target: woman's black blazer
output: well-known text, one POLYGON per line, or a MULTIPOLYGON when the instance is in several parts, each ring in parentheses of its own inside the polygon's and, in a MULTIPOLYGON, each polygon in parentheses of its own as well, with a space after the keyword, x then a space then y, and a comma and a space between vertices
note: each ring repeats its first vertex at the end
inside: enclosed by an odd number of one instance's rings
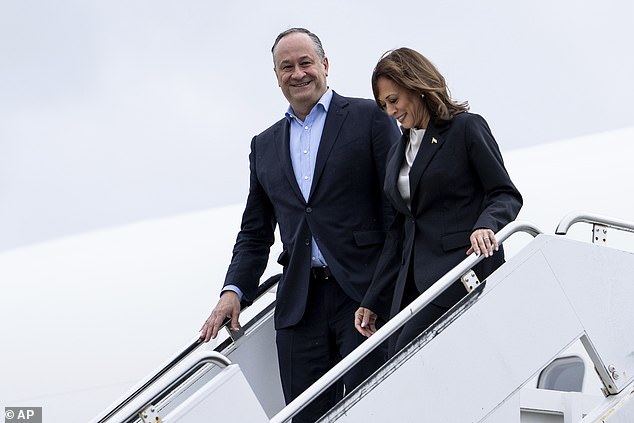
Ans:
MULTIPOLYGON (((385 316, 389 307, 391 316, 400 310, 401 301, 410 268, 418 291, 424 291, 466 257, 466 252, 470 245, 469 236, 477 228, 488 228, 496 232, 515 219, 522 205, 522 197, 510 179, 497 144, 486 121, 479 115, 465 112, 458 115, 448 122, 429 124, 410 172, 411 210, 406 204, 397 188, 397 181, 409 135, 404 134, 400 142, 391 149, 387 160, 384 192, 397 212, 379 261, 372 284, 361 305, 385 316)), ((474 268, 481 281, 504 262, 503 250, 500 246, 500 250, 474 268)), ((435 301, 438 305, 449 305, 467 292, 459 281, 435 301)))

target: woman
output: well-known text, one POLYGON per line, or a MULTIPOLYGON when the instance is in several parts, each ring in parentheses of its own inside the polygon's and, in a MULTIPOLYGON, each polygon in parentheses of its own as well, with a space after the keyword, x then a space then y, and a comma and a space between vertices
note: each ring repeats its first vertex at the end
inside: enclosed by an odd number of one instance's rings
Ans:
MULTIPOLYGON (((522 204, 522 198, 506 171, 498 146, 485 120, 480 115, 468 113, 468 104, 452 100, 443 77, 429 60, 416 51, 406 48, 390 51, 380 59, 372 75, 372 87, 376 102, 384 111, 399 121, 403 131, 402 141, 392 148, 388 157, 384 190, 396 211, 395 220, 390 230, 371 286, 355 315, 355 326, 365 337, 374 334, 377 315, 392 317, 472 252, 486 256, 474 269, 481 281, 504 263, 503 248, 498 246, 494 233, 516 218, 522 204)), ((457 280, 451 287, 409 321, 403 328, 391 349, 399 351, 465 295, 467 290, 457 280)))

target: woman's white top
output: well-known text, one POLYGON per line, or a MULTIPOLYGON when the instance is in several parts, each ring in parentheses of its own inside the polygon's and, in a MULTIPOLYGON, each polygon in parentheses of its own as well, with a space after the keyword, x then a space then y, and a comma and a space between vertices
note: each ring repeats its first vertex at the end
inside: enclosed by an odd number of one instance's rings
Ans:
POLYGON ((401 195, 409 208, 411 209, 411 200, 409 174, 420 147, 425 131, 425 129, 418 129, 412 128, 409 132, 409 140, 405 149, 405 155, 402 166, 400 170, 397 187, 401 195))

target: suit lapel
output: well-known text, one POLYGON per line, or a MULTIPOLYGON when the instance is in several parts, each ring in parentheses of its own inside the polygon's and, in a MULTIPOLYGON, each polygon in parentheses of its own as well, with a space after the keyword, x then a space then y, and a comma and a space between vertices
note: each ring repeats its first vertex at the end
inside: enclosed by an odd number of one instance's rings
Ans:
POLYGON ((304 204, 305 202, 304 198, 298 185, 294 173, 290 153, 290 125, 287 119, 283 119, 282 123, 277 127, 274 136, 275 140, 278 140, 277 146, 282 170, 288 179, 293 191, 304 204))
POLYGON ((440 136, 438 130, 431 120, 430 123, 425 133, 418 152, 415 159, 409 175, 410 183, 410 188, 411 198, 414 198, 416 191, 418 188, 422 176, 435 155, 440 149, 444 142, 444 138, 440 136))
POLYGON ((403 136, 388 159, 386 166, 386 175, 384 189, 391 202, 398 211, 406 215, 410 215, 411 213, 397 186, 400 171, 404 158, 405 146, 408 138, 403 136))
POLYGON ((345 109, 349 104, 346 99, 333 92, 333 96, 330 104, 319 145, 313 177, 313 180, 310 191, 309 199, 311 198, 318 184, 320 178, 322 174, 329 155, 338 138, 342 126, 348 113, 345 109))

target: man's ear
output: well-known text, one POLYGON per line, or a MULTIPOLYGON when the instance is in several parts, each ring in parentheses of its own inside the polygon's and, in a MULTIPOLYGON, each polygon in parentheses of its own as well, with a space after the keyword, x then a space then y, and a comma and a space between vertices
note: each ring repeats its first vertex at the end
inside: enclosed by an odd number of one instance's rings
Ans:
POLYGON ((328 76, 328 72, 329 66, 328 58, 324 56, 323 65, 325 69, 325 75, 328 76))

